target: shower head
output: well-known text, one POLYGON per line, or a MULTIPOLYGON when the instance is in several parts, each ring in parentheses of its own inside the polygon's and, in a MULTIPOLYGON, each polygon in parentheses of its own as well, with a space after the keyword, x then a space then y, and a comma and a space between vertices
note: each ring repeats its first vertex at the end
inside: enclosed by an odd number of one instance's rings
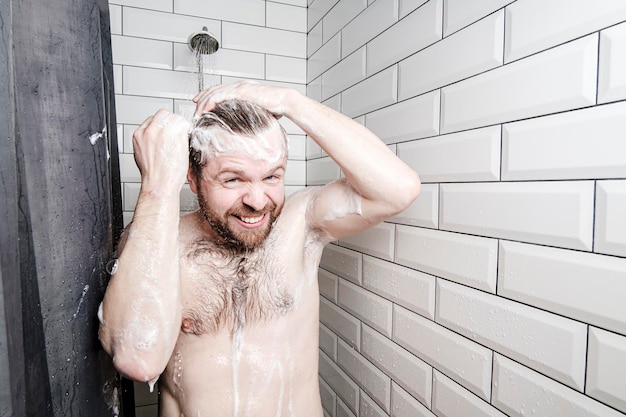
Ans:
POLYGON ((215 37, 209 31, 208 33, 207 27, 203 27, 202 30, 191 34, 188 39, 188 44, 191 50, 195 53, 199 55, 207 55, 216 52, 219 47, 219 43, 215 37))

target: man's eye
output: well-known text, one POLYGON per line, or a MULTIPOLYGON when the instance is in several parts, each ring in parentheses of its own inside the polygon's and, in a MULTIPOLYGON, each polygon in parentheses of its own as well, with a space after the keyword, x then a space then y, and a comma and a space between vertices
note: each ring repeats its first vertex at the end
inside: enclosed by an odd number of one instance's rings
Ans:
POLYGON ((223 181, 227 184, 235 184, 240 180, 237 178, 230 178, 223 181))

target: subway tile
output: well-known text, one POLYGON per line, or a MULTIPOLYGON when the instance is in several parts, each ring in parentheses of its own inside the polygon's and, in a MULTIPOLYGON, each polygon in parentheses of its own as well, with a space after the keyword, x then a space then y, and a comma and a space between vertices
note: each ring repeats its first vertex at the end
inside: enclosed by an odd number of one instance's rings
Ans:
POLYGON ((593 3, 583 0, 570 0, 564 11, 564 5, 558 2, 546 2, 539 0, 530 1, 515 2, 506 8, 507 17, 506 28, 507 43, 505 49, 505 61, 509 62, 588 34, 620 22, 626 19, 626 4, 621 0, 605 0, 600 3, 593 3))
POLYGON ((584 107, 595 103, 598 35, 591 35, 528 58, 492 70, 443 88, 442 93, 442 119, 441 132, 444 133, 522 119, 540 115, 584 107))
POLYGON ((306 84, 306 59, 286 57, 273 55, 266 55, 266 79, 269 80, 281 81, 306 84))
POLYGON ((341 61, 340 55, 341 51, 341 39, 340 34, 338 34, 327 42, 309 57, 307 61, 307 80, 310 81, 318 77, 331 67, 341 61))
POLYGON ((388 417, 388 415, 381 407, 377 405, 375 401, 363 392, 360 396, 359 409, 359 417, 388 417))
POLYGON ((318 268, 318 280, 319 290, 320 294, 332 301, 336 303, 337 301, 337 290, 339 277, 336 275, 322 268, 318 268))
POLYGON ((367 76, 371 75, 383 69, 400 61, 410 55, 440 40, 442 36, 442 8, 443 0, 433 0, 408 15, 367 43, 367 76))
POLYGON ((447 230, 520 241, 550 245, 573 249, 591 250, 593 222, 594 190, 593 181, 584 181, 570 182, 561 181, 555 182, 491 183, 453 184, 441 184, 441 199, 440 228, 447 230))
MULTIPOLYGON (((126 182, 122 183, 123 191, 123 211, 134 211, 135 209, 138 198, 140 192, 141 184, 140 182, 126 182)), ((127 166, 124 166, 124 170, 126 171, 127 166)), ((122 166, 119 167, 122 169, 122 166)))
MULTIPOLYGON (((167 12, 173 12, 173 0, 154 0, 149 3, 149 9, 167 12)), ((146 8, 146 4, 144 0, 110 0, 109 3, 113 3, 122 5, 126 8, 131 7, 146 8)))
POLYGON ((286 186, 284 187, 285 191, 285 196, 288 197, 293 194, 306 188, 306 187, 302 185, 300 186, 286 186))
POLYGON ((626 259, 576 251, 501 241, 498 286, 499 295, 541 308, 564 316, 626 334, 626 304, 623 299, 626 292, 626 259))
POLYGON ((341 61, 332 67, 322 75, 322 99, 324 100, 365 79, 365 47, 363 47, 341 61))
POLYGON ((341 111, 349 117, 356 117, 381 108, 394 103, 397 101, 397 67, 393 66, 369 78, 342 92, 342 106, 341 111))
POLYGON ((470 1, 462 0, 445 0, 444 7, 444 36, 448 36, 460 29, 502 8, 515 0, 474 0, 470 1))
POLYGON ((591 327, 589 331, 589 346, 587 379, 586 394, 626 414, 626 337, 605 331, 597 328, 591 327))
POLYGON ((398 17, 398 0, 378 0, 371 4, 362 12, 343 28, 341 32, 342 36, 342 58, 347 56, 362 46, 396 22, 398 17))
POLYGON ((399 18, 402 19, 407 15, 423 5, 429 1, 427 0, 399 0, 399 18))
POLYGON ((626 180, 615 180, 613 181, 597 181, 596 198, 595 237, 594 250, 596 252, 621 256, 626 256, 626 219, 624 215, 626 211, 626 180))
POLYGON ((360 346, 360 324, 359 320, 349 314, 344 310, 322 297, 320 299, 320 322, 323 324, 354 348, 358 350, 360 346))
POLYGON ((356 417, 355 412, 357 411, 353 412, 340 398, 338 398, 337 405, 337 409, 336 416, 334 417, 356 417))
POLYGON ((394 341, 433 367, 444 372, 450 377, 483 399, 490 399, 491 383, 492 351, 430 320, 409 311, 398 306, 394 306, 394 341))
POLYGON ((109 20, 110 32, 113 39, 113 35, 122 35, 122 7, 118 5, 114 5, 109 1, 109 20))
POLYGON ((198 91, 198 75, 184 72, 134 67, 126 66, 123 71, 124 94, 130 95, 185 99, 191 99, 198 91))
POLYGON ((387 144, 403 141, 431 136, 438 134, 439 128, 439 119, 440 95, 439 90, 406 100, 372 112, 366 115, 366 119, 365 126, 382 139, 387 144))
POLYGON ((337 4, 339 0, 314 0, 309 2, 307 13, 307 26, 309 30, 314 26, 318 24, 327 13, 337 4))
POLYGON ((324 43, 334 36, 352 20, 367 7, 367 0, 353 0, 351 1, 340 1, 336 3, 324 17, 322 21, 323 42, 324 43))
POLYGON ((224 48, 245 50, 245 51, 256 52, 299 58, 306 58, 306 34, 291 31, 255 26, 226 22, 222 23, 222 45, 224 48))
POLYGON ((442 277, 466 285, 494 293, 496 288, 497 254, 497 241, 493 239, 407 226, 397 225, 397 240, 396 263, 430 274, 442 277))
POLYGON ((165 13, 151 10, 123 7, 123 32, 124 36, 132 36, 160 40, 172 41, 187 44, 189 36, 205 27, 220 40, 219 35, 221 32, 221 22, 197 17, 187 16, 180 14, 165 13))
POLYGON ((605 30, 600 33, 600 47, 598 85, 598 103, 604 103, 617 100, 626 99, 626 22, 605 30))
POLYGON ((348 407, 354 411, 358 408, 359 394, 359 387, 352 379, 329 358, 324 353, 320 353, 319 366, 319 374, 338 396, 338 397, 342 399, 348 407))
POLYGON ((400 99, 414 96, 455 82, 501 65, 502 61, 504 16, 502 11, 489 16, 465 29, 423 50, 399 63, 399 93, 400 99))
POLYGON ((320 262, 320 266, 333 273, 354 283, 361 284, 362 274, 362 254, 358 252, 332 244, 324 248, 320 262))
MULTIPOLYGON (((134 153, 133 146, 133 135, 135 131, 138 127, 138 125, 134 125, 125 124, 123 127, 123 133, 124 153, 134 153)), ((118 132, 118 142, 121 137, 120 137, 118 132)))
POLYGON ((302 7, 274 2, 266 2, 266 26, 268 27, 306 33, 307 31, 307 11, 306 7, 302 7))
POLYGON ((363 287, 372 291, 412 311, 430 319, 434 319, 435 290, 435 277, 415 270, 365 255, 363 259, 363 287))
POLYGON ((428 228, 438 228, 438 218, 439 184, 426 184, 422 183, 419 196, 407 209, 395 216, 389 218, 386 221, 413 226, 418 226, 428 228))
POLYGON ((418 173, 423 183, 446 182, 498 181, 500 176, 500 158, 501 130, 499 125, 485 128, 478 129, 398 144, 398 156, 418 173), (473 155, 469 159, 468 155, 473 155))
POLYGON ((423 405, 395 383, 392 380, 391 401, 391 417, 404 417, 408 416, 415 417, 435 417, 435 415, 430 412, 430 410, 423 405))
POLYGON ((531 414, 539 416, 596 417, 623 417, 623 414, 600 403, 584 395, 496 353, 494 364, 494 386, 492 404, 511 417, 522 417, 531 414))
MULTIPOLYGON (((119 159, 120 179, 122 183, 141 183, 141 176, 139 170, 136 165, 133 154, 119 154, 119 159)), ((124 203, 126 204, 126 200, 124 203)))
POLYGON ((310 30, 307 35, 307 57, 309 57, 320 48, 323 44, 322 24, 320 22, 310 30))
POLYGON ((321 76, 318 76, 317 78, 307 84, 306 89, 306 95, 311 98, 317 101, 321 101, 321 76))
POLYGON ((505 124, 503 130, 502 159, 502 180, 546 180, 569 179, 606 178, 626 177, 626 159, 624 142, 622 132, 626 131, 626 102, 622 102, 569 112, 505 124))
POLYGON ((158 110, 163 108, 171 112, 173 111, 173 103, 172 99, 121 95, 116 95, 115 99, 117 119, 117 123, 140 125, 147 117, 153 115, 158 110))
MULTIPOLYGON (((307 135, 306 142, 306 154, 308 163, 307 164, 307 170, 310 169, 310 165, 311 160, 322 157, 322 150, 320 146, 311 138, 307 135)), ((331 177, 334 178, 334 176, 331 177)), ((307 173, 308 175, 308 170, 307 173)), ((325 171, 320 171, 323 172, 325 171)))
POLYGON ((111 38, 113 61, 116 64, 163 69, 173 69, 172 56, 172 42, 169 42, 123 36, 118 36, 112 35, 111 38))
POLYGON ((586 349, 587 325, 522 304, 443 280, 438 280, 436 308, 436 321, 460 333, 473 340, 510 357, 547 375, 575 389, 583 391, 584 383, 584 369, 586 349))
MULTIPOLYGON (((217 52, 203 58, 204 71, 209 74, 260 79, 264 79, 266 74, 265 67, 265 55, 260 53, 220 48, 217 52)), ((183 71, 198 72, 198 63, 187 45, 179 44, 174 44, 174 69, 178 71, 183 71)))
POLYGON ((433 370, 433 390, 432 411, 439 416, 487 417, 507 417, 507 416, 483 400, 473 394, 437 370, 433 370))
POLYGON ((114 65, 113 67, 113 71, 114 91, 115 95, 118 95, 123 93, 123 67, 120 65, 114 65))
POLYGON ((328 415, 334 415, 334 411, 336 407, 336 394, 333 392, 331 387, 321 378, 319 378, 320 396, 322 406, 325 412, 331 409, 332 413, 328 415))
POLYGON ((360 320, 364 323, 372 327, 386 336, 391 338, 392 312, 392 303, 378 295, 359 286, 351 283, 344 279, 339 279, 338 286, 338 305, 360 320))
POLYGON ((394 224, 384 222, 353 236, 339 240, 341 245, 361 252, 387 260, 392 261, 394 254, 395 226, 394 224))
POLYGON ((390 408, 390 397, 391 383, 390 378, 368 361, 350 346, 339 340, 338 347, 338 358, 337 363, 367 394, 371 396, 373 400, 388 412, 390 408))
MULTIPOLYGON (((336 111, 341 112, 342 101, 342 97, 341 94, 339 94, 335 96, 330 98, 323 101, 323 104, 336 111)), ((322 150, 322 156, 326 156, 326 154, 324 150, 322 150)), ((356 121, 357 121, 357 118, 352 118, 356 121)))
POLYGON ((306 148, 305 150, 306 142, 306 135, 288 135, 288 159, 297 160, 306 160, 306 148))
POLYGON ((337 339, 337 335, 321 323, 320 324, 319 329, 320 333, 319 337, 320 349, 327 354, 331 358, 336 361, 337 339))
POLYGON ((284 178, 285 185, 306 185, 306 161, 287 160, 287 165, 286 172, 284 178))
POLYGON ((212 19, 221 20, 245 24, 264 26, 266 16, 265 11, 266 7, 265 2, 260 2, 245 0, 231 0, 227 1, 217 0, 175 0, 174 9, 175 13, 199 16, 212 19))
POLYGON ((307 4, 307 0, 272 0, 277 3, 287 4, 295 6, 298 6, 306 8, 308 3, 307 4))
POLYGON ((367 326, 363 326, 361 346, 361 354, 382 371, 425 406, 430 408, 432 380, 432 367, 376 331, 371 329, 367 326))

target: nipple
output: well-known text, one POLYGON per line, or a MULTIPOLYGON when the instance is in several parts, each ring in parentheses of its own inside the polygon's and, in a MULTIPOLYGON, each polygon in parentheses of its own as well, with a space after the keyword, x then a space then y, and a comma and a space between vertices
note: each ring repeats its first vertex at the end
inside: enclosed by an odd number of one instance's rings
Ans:
POLYGON ((187 333, 191 331, 191 324, 190 320, 185 318, 182 322, 182 330, 187 333))

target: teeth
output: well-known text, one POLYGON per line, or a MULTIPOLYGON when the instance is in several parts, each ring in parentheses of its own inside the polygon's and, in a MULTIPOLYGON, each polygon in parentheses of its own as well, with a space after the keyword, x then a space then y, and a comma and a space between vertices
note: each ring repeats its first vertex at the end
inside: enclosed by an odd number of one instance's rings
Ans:
POLYGON ((253 224, 259 222, 263 219, 263 216, 259 216, 257 217, 241 217, 241 220, 246 223, 251 224, 253 224))

